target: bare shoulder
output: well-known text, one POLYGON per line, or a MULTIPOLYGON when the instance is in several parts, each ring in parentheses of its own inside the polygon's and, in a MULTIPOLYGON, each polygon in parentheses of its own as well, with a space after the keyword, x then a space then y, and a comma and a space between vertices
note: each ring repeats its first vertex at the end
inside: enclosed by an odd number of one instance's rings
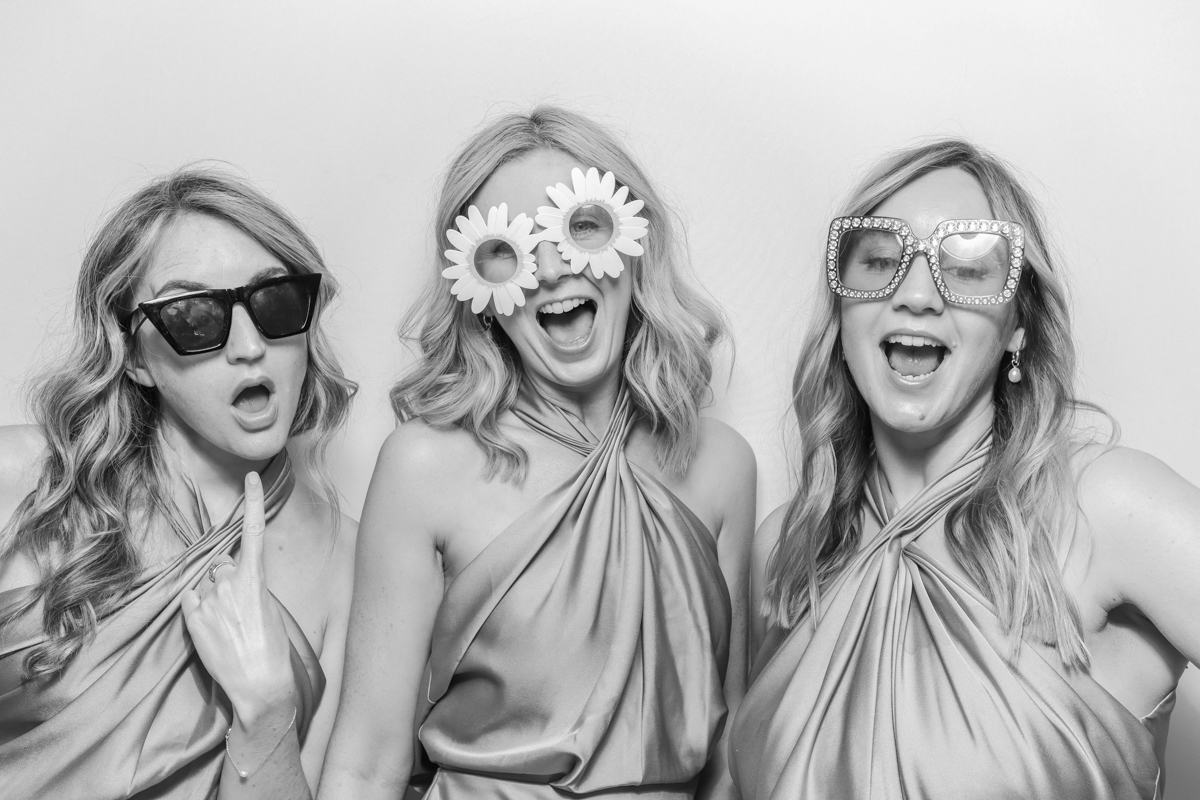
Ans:
POLYGON ((413 419, 400 424, 386 438, 381 448, 376 467, 376 475, 382 470, 388 474, 419 483, 435 482, 448 474, 457 475, 461 480, 463 468, 479 469, 484 458, 477 443, 467 432, 456 428, 435 427, 420 419, 413 419))
POLYGON ((747 482, 753 483, 756 479, 757 466, 755 454, 746 439, 732 427, 722 421, 701 416, 697 449, 690 472, 696 474, 708 487, 717 490, 734 484, 741 490, 747 482))
POLYGON ((1080 507, 1090 526, 1099 530, 1127 528, 1130 524, 1167 522, 1182 515, 1194 515, 1199 511, 1200 491, 1160 460, 1146 453, 1131 448, 1119 447, 1108 449, 1090 445, 1081 449, 1075 458, 1078 478, 1080 507))
POLYGON ((1200 491, 1160 460, 1146 453, 1129 448, 1096 448, 1084 448, 1075 458, 1079 474, 1079 501, 1083 525, 1089 535, 1099 561, 1097 566, 1107 574, 1120 593, 1129 596, 1149 587, 1160 586, 1164 572, 1186 565, 1200 567, 1200 491))

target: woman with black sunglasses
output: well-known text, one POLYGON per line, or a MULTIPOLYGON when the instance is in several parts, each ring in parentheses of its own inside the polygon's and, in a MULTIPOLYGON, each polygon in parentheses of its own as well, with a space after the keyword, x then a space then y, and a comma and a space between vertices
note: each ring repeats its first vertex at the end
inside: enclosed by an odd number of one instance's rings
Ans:
POLYGON ((0 540, 0 775, 5 797, 299 798, 317 781, 337 702, 353 568, 354 522, 340 515, 332 487, 319 479, 317 490, 297 474, 284 446, 301 434, 319 474, 321 452, 345 417, 356 386, 343 376, 319 328, 320 311, 336 290, 313 243, 283 209, 247 184, 219 172, 186 168, 153 183, 122 204, 101 228, 86 253, 77 287, 75 344, 33 389, 37 426, 0 429, 0 517, 8 520, 0 540))
POLYGON ((1074 349, 1064 285, 1032 198, 1002 162, 964 141, 949 139, 896 152, 869 173, 829 229, 821 272, 824 294, 794 375, 794 403, 801 434, 796 495, 764 521, 757 536, 752 583, 766 613, 753 628, 758 650, 749 690, 731 731, 733 776, 745 800, 776 798, 1056 798, 1078 800, 1149 800, 1163 796, 1166 734, 1177 682, 1187 664, 1200 658, 1200 492, 1159 461, 1097 437, 1090 424, 1103 412, 1076 399, 1074 349))

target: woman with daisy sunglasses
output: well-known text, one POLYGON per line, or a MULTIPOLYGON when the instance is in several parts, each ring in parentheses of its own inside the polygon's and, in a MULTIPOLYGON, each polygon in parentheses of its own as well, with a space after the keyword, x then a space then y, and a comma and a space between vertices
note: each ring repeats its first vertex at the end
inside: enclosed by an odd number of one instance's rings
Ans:
POLYGON ((730 792, 723 735, 726 712, 740 699, 746 666, 745 578, 754 513, 755 468, 751 450, 733 430, 697 415, 711 376, 711 348, 725 334, 718 313, 685 275, 673 217, 631 157, 597 124, 560 108, 544 107, 498 120, 468 141, 449 166, 439 204, 435 282, 412 318, 421 357, 391 393, 402 424, 383 446, 364 508, 343 696, 321 789, 321 798, 393 798, 410 786, 432 798, 692 797, 730 792))
POLYGON ((1046 243, 1040 212, 1006 165, 964 141, 946 140, 894 153, 867 176, 828 231, 822 277, 827 289, 795 371, 794 395, 801 436, 797 494, 765 520, 756 539, 752 583, 766 613, 752 625, 758 650, 749 691, 733 725, 731 767, 745 800, 785 798, 1155 798, 1163 793, 1162 753, 1176 684, 1187 664, 1200 658, 1200 492, 1151 456, 1095 442, 1081 414, 1099 410, 1074 398, 1075 359, 1063 283, 1046 243))
POLYGON ((317 781, 337 702, 353 568, 354 523, 340 515, 327 481, 319 492, 297 474, 284 446, 301 435, 319 463, 324 446, 345 418, 355 385, 344 378, 318 326, 322 309, 335 287, 311 241, 284 211, 254 188, 219 172, 186 168, 153 183, 122 204, 102 227, 87 250, 77 286, 75 344, 33 390, 36 427, 0 429, 0 514, 6 520, 0 553, 0 781, 6 798, 301 798, 317 781))

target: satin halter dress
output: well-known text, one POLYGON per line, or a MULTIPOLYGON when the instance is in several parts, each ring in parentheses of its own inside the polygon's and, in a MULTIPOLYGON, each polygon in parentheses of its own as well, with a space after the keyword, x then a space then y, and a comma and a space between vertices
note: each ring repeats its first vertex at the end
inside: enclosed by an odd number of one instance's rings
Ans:
POLYGON ((1161 796, 1163 784, 1154 731, 1164 726, 1173 695, 1145 722, 1134 717, 1083 670, 1066 670, 1053 649, 1028 644, 1011 660, 1009 640, 989 600, 920 548, 916 541, 976 482, 991 446, 986 436, 959 463, 899 510, 878 475, 868 486, 866 513, 875 517, 880 527, 824 595, 817 625, 802 619, 789 631, 773 628, 756 660, 750 688, 731 730, 731 771, 744 800, 961 800, 1005 798, 1054 798, 1058 800, 1150 800, 1161 796))
POLYGON ((514 411, 532 430, 582 455, 580 466, 505 529, 457 577, 446 592, 436 620, 417 736, 420 754, 437 768, 426 796, 436 800, 494 798, 529 800, 583 796, 680 799, 693 797, 697 776, 711 757, 726 716, 723 683, 728 655, 730 601, 711 534, 691 511, 653 476, 627 460, 623 448, 636 419, 629 393, 623 388, 608 429, 599 440, 575 417, 526 389, 514 411))

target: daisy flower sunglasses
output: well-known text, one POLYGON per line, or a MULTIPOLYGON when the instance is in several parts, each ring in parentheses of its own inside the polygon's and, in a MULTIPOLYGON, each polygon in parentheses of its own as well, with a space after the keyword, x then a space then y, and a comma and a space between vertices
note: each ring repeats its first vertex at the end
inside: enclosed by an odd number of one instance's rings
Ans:
POLYGON ((143 322, 149 320, 178 355, 195 355, 222 349, 227 342, 231 327, 234 304, 242 304, 257 330, 267 339, 279 339, 307 332, 314 316, 322 276, 318 272, 271 277, 232 289, 212 289, 192 291, 140 303, 124 322, 130 336, 134 335, 143 322), (134 324, 134 319, 139 313, 142 317, 134 324))
POLYGON ((944 220, 928 238, 917 238, 906 221, 886 216, 837 217, 830 225, 826 255, 826 278, 831 291, 842 297, 871 300, 890 297, 904 279, 916 255, 925 254, 937 291, 946 301, 963 305, 993 305, 1006 303, 1015 296, 1024 262, 1023 230, 1019 224, 1001 220, 944 220))
POLYGON ((524 291, 538 289, 534 250, 541 241, 553 241, 575 275, 590 267, 594 278, 618 277, 625 266, 619 254, 635 257, 645 254, 637 240, 647 235, 648 220, 637 215, 645 205, 641 199, 628 200, 629 188, 618 185, 612 171, 601 176, 595 167, 586 172, 574 167, 571 188, 562 183, 545 189, 554 206, 540 206, 534 220, 522 213, 509 222, 506 203, 490 209, 486 217, 472 204, 445 235, 453 248, 443 253, 452 265, 440 273, 453 282, 450 292, 462 302, 471 302, 471 313, 480 314, 492 300, 497 312, 506 316, 525 303, 524 291), (535 222, 546 230, 532 234, 535 222))

